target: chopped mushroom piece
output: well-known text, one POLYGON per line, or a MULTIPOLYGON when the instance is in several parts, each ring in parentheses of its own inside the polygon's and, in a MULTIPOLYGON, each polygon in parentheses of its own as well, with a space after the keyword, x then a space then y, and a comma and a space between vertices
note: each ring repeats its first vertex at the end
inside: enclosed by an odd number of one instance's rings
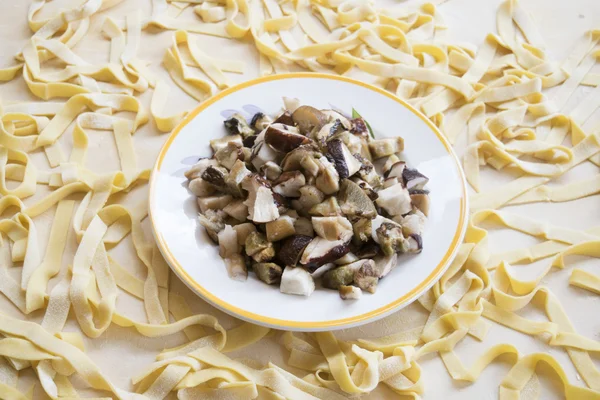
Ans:
POLYGON ((390 168, 385 175, 387 179, 388 178, 397 178, 402 179, 406 164, 404 161, 396 161, 390 168))
POLYGON ((256 263, 251 267, 255 273, 260 280, 270 285, 276 283, 280 281, 282 276, 283 270, 280 266, 274 263, 256 263))
POLYGON ((421 235, 418 235, 414 234, 416 235, 411 235, 407 238, 405 252, 410 253, 419 253, 421 252, 423 248, 421 235))
POLYGON ((223 122, 227 130, 233 135, 240 135, 244 138, 249 136, 254 135, 254 131, 248 124, 245 118, 241 114, 235 113, 228 119, 223 122))
POLYGON ((241 160, 237 160, 234 164, 225 180, 225 182, 230 192, 234 193, 238 193, 241 198, 241 185, 244 180, 247 176, 251 175, 251 172, 246 168, 246 164, 241 160))
POLYGON ((315 184, 317 188, 321 191, 326 194, 333 194, 339 190, 339 182, 340 178, 338 173, 334 165, 325 157, 321 157, 318 161, 320 164, 320 170, 316 178, 315 184))
POLYGON ((245 244, 246 240, 249 234, 253 232, 256 232, 256 227, 253 223, 249 222, 245 223, 244 223, 233 226, 233 229, 236 231, 238 239, 238 243, 246 245, 245 244))
POLYGON ((295 234, 295 230, 294 225, 294 219, 289 216, 285 215, 273 221, 266 223, 266 231, 267 239, 271 242, 275 242, 281 240, 295 234))
POLYGON ((340 179, 344 179, 350 177, 360 170, 362 165, 359 160, 354 157, 343 142, 338 139, 327 141, 328 151, 332 158, 340 179))
POLYGON ((215 242, 218 242, 218 233, 223 230, 225 226, 224 219, 226 215, 222 210, 215 210, 209 209, 204 212, 199 214, 198 215, 198 221, 205 229, 210 238, 215 242))
POLYGON ((280 166, 274 162, 270 161, 266 163, 260 168, 261 173, 268 179, 273 181, 277 179, 282 174, 282 170, 280 166))
POLYGON ((230 203, 222 209, 223 211, 233 218, 241 222, 245 222, 247 220, 248 212, 248 208, 242 200, 237 200, 230 203))
POLYGON ((337 265, 344 265, 353 263, 359 260, 359 259, 354 253, 350 252, 348 253, 342 257, 341 257, 334 262, 337 265))
POLYGON ((351 120, 350 123, 351 124, 350 131, 353 134, 361 137, 368 141, 369 137, 369 133, 365 121, 362 117, 358 117, 351 120))
POLYGON ((219 251, 220 256, 224 258, 228 258, 235 254, 239 254, 241 249, 238 243, 237 233, 231 225, 225 225, 224 229, 218 233, 219 251))
POLYGON ((225 181, 228 175, 228 171, 225 168, 212 166, 208 166, 204 171, 200 177, 214 186, 218 189, 223 190, 227 188, 226 181, 225 181))
POLYGON ((243 146, 242 139, 243 138, 239 135, 233 135, 229 136, 226 136, 222 138, 218 139, 214 139, 210 141, 210 145, 214 153, 215 153, 221 149, 226 147, 226 146, 231 143, 238 144, 240 148, 241 147, 243 146))
POLYGON ((299 189, 306 185, 306 181, 304 175, 299 171, 289 171, 281 174, 278 179, 273 182, 273 191, 286 197, 300 197, 300 193, 299 189))
POLYGON ((315 287, 314 280, 308 272, 302 268, 290 266, 286 266, 281 277, 280 291, 284 293, 297 295, 308 296, 314 291, 315 287))
POLYGON ((379 197, 376 201, 377 205, 384 209, 390 216, 402 215, 408 213, 412 210, 412 206, 410 196, 408 191, 401 183, 397 183, 378 192, 379 197))
POLYGON ((353 282, 354 278, 354 270, 347 266, 340 266, 325 273, 322 278, 322 283, 324 287, 337 290, 340 286, 349 285, 353 282))
POLYGON ((244 203, 248 208, 249 215, 248 218, 256 223, 264 223, 272 221, 279 217, 278 207, 273 196, 271 189, 265 186, 265 182, 256 174, 250 174, 242 182, 242 188, 248 191, 248 197, 244 203))
POLYGON ((350 249, 348 241, 342 240, 337 240, 333 241, 325 239, 321 237, 315 237, 308 245, 305 249, 300 260, 300 263, 311 272, 320 266, 327 263, 332 262, 346 254, 350 249))
POLYGON ((257 112, 253 117, 251 121, 250 125, 254 130, 259 132, 263 130, 268 127, 269 124, 273 123, 273 122, 272 118, 265 114, 261 112, 257 112))
POLYGON ((341 208, 344 214, 354 216, 360 216, 368 218, 372 218, 377 215, 377 211, 373 203, 360 187, 355 183, 350 180, 346 179, 341 182, 339 194, 338 195, 338 199, 341 208))
POLYGON ((428 183, 428 179, 425 175, 421 174, 418 170, 409 168, 404 168, 402 176, 404 180, 406 188, 410 190, 411 189, 422 189, 428 183))
POLYGON ((403 151, 404 147, 404 141, 400 136, 395 138, 389 138, 385 139, 373 140, 369 142, 369 148, 372 154, 375 159, 381 158, 387 156, 403 151))
POLYGON ((396 252, 406 252, 408 245, 403 235, 401 227, 398 224, 383 222, 377 230, 378 241, 384 254, 390 255, 396 252))
POLYGON ((425 194, 417 193, 415 194, 410 194, 410 197, 412 204, 426 216, 430 215, 429 214, 430 206, 430 200, 428 194, 425 194))
POLYGON ((294 122, 298 127, 300 131, 303 135, 307 135, 311 133, 314 129, 320 129, 327 121, 327 116, 320 111, 310 106, 299 106, 292 114, 292 118, 294 122))
POLYGON ((371 223, 371 219, 367 218, 360 218, 353 224, 353 228, 355 243, 361 243, 368 242, 371 238, 372 230, 371 223))
POLYGON ((286 110, 274 120, 273 123, 278 123, 290 126, 294 126, 295 124, 291 114, 290 111, 286 110))
POLYGON ((262 233, 258 232, 252 232, 246 237, 245 247, 245 251, 247 255, 251 257, 257 262, 266 262, 271 260, 275 255, 275 251, 272 243, 268 241, 262 233))
POLYGON ((343 300, 357 300, 361 298, 362 292, 360 288, 355 286, 347 285, 342 285, 338 288, 340 296, 343 300))
POLYGON ((202 158, 187 171, 184 174, 186 178, 190 181, 197 178, 200 178, 202 174, 208 166, 218 166, 218 162, 216 160, 207 158, 202 158))
POLYGON ((260 169, 262 166, 268 162, 276 162, 280 159, 280 154, 274 150, 267 144, 262 140, 261 140, 259 135, 252 149, 251 163, 256 169, 260 169))
POLYGON ((387 177, 391 169, 396 163, 401 161, 399 157, 395 154, 391 154, 393 155, 388 156, 382 168, 382 170, 384 177, 387 177))
POLYGON ((285 171, 292 171, 299 170, 301 166, 301 162, 304 157, 312 157, 315 159, 321 158, 321 154, 313 144, 307 144, 298 147, 286 155, 280 164, 284 172, 285 171))
POLYGON ((309 210, 314 206, 322 202, 325 198, 325 194, 316 187, 311 185, 305 185, 299 189, 300 195, 298 202, 303 210, 309 210))
POLYGON ((197 199, 197 202, 202 214, 205 214, 207 210, 221 210, 234 199, 231 195, 216 195, 212 196, 200 198, 197 199))
POLYGON ((373 260, 375 263, 375 269, 377 273, 377 278, 382 278, 386 276, 390 271, 396 267, 398 258, 398 253, 394 253, 390 255, 381 255, 374 258, 373 260))
POLYGON ((246 281, 248 274, 247 269, 244 257, 240 254, 235 253, 229 257, 224 259, 227 271, 230 278, 234 280, 241 281, 246 281))
POLYGON ((344 217, 336 216, 334 217, 312 217, 313 229, 317 235, 325 239, 334 241, 339 240, 349 241, 353 234, 351 223, 344 217))
POLYGON ((341 209, 337 201, 336 197, 330 196, 324 201, 314 206, 309 209, 309 214, 319 216, 332 216, 341 215, 342 213, 341 209))
POLYGON ((236 161, 243 158, 242 145, 234 142, 230 142, 224 147, 215 152, 214 158, 218 161, 220 165, 230 170, 233 166, 236 161))
POLYGON ((197 197, 204 197, 212 195, 216 191, 215 187, 208 182, 199 177, 189 181, 188 186, 189 190, 197 197))
POLYGON ((315 158, 311 155, 305 155, 301 158, 300 163, 300 165, 307 175, 311 177, 315 177, 317 176, 320 169, 320 165, 315 158))
POLYGON ((374 262, 371 260, 367 260, 367 262, 363 263, 359 269, 354 273, 353 280, 358 287, 363 290, 371 293, 375 293, 378 281, 379 281, 378 275, 375 266, 374 262))
POLYGON ((284 265, 296 265, 300 259, 301 256, 307 245, 311 242, 312 238, 308 236, 300 234, 295 234, 282 242, 281 247, 277 255, 279 261, 284 265))
POLYGON ((310 237, 314 237, 314 231, 313 229, 311 220, 307 218, 301 217, 300 216, 295 222, 294 226, 297 234, 304 235, 310 237))
POLYGON ((399 218, 398 222, 402 227, 403 234, 407 237, 411 235, 419 235, 422 233, 426 218, 422 212, 415 213, 409 214, 403 217, 399 218))
POLYGON ((281 124, 270 124, 266 130, 264 138, 266 143, 276 150, 283 153, 287 153, 304 144, 310 143, 310 139, 299 133, 297 128, 281 124))

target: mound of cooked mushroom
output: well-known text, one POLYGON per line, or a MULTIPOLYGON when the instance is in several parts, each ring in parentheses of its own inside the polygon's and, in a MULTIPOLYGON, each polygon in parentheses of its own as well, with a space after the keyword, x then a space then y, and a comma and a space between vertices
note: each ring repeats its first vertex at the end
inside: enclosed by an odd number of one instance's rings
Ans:
POLYGON ((230 278, 244 281, 252 270, 258 279, 269 285, 279 284, 280 292, 308 296, 315 290, 315 280, 320 280, 322 287, 338 290, 342 299, 358 299, 364 291, 374 293, 378 284, 398 263, 398 254, 421 253, 423 246, 421 233, 429 210, 429 192, 425 188, 428 178, 402 161, 404 146, 402 137, 375 139, 368 123, 354 109, 351 119, 334 110, 321 110, 287 100, 288 107, 275 118, 258 112, 249 122, 240 114, 234 114, 224 122, 228 135, 210 142, 213 157, 200 159, 186 174, 189 190, 196 196, 200 212, 197 218, 211 239, 217 243, 230 278))

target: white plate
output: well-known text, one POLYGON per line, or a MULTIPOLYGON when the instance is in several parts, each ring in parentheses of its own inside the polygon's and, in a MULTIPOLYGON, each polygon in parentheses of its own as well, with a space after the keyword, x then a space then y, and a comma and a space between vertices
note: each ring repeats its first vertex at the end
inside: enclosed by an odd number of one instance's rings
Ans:
POLYGON ((406 103, 384 90, 344 77, 306 73, 295 73, 255 79, 224 91, 201 104, 175 129, 160 152, 150 183, 150 215, 156 240, 163 255, 175 273, 194 291, 210 303, 228 313, 251 322, 280 329, 310 331, 332 330, 355 326, 380 318, 408 305, 435 283, 450 264, 463 238, 467 224, 467 197, 464 177, 457 158, 448 143, 432 123, 406 103), (405 154, 408 163, 430 178, 428 187, 431 191, 431 210, 423 237, 424 249, 421 254, 400 257, 399 266, 379 282, 376 294, 365 293, 358 301, 342 301, 336 291, 319 288, 309 297, 281 294, 277 285, 269 286, 260 281, 251 273, 245 282, 231 280, 218 253, 218 246, 212 243, 196 219, 197 209, 195 198, 186 188, 183 172, 201 156, 211 156, 209 140, 224 136, 223 119, 235 111, 250 117, 259 109, 271 115, 281 110, 283 96, 300 99, 302 103, 319 108, 337 108, 349 114, 354 107, 369 122, 377 138, 403 136, 405 143, 405 154))

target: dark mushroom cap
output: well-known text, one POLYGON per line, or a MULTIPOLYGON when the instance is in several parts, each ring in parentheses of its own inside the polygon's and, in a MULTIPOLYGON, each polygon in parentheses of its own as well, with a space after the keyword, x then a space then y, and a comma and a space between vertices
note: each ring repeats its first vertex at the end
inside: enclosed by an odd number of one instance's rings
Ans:
POLYGON ((281 247, 277 255, 278 260, 280 261, 282 265, 286 265, 295 266, 298 262, 303 252, 307 245, 311 242, 312 238, 310 236, 302 235, 293 235, 285 240, 281 243, 281 247))
POLYGON ((285 153, 289 152, 304 144, 308 144, 310 141, 307 137, 297 133, 295 133, 285 129, 286 125, 275 124, 271 124, 267 129, 265 133, 265 142, 271 146, 275 150, 285 153))

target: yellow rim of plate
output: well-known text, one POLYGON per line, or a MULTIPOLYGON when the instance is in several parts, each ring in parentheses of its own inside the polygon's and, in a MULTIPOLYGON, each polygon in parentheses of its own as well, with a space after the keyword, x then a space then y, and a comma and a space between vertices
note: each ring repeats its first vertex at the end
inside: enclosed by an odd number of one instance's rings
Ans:
POLYGON ((172 132, 160 151, 155 165, 149 185, 149 215, 154 235, 160 250, 173 270, 184 282, 189 287, 218 308, 248 321, 284 328, 319 330, 366 322, 407 305, 419 295, 428 289, 438 280, 449 265, 462 240, 466 229, 467 197, 466 182, 459 160, 446 139, 436 126, 420 112, 400 98, 384 90, 369 84, 346 77, 319 73, 304 72, 273 75, 250 80, 229 88, 206 100, 186 116, 172 132), (450 246, 441 261, 428 277, 408 293, 388 304, 369 312, 355 316, 337 320, 308 322, 286 320, 268 317, 243 310, 224 301, 214 295, 195 281, 178 262, 169 249, 163 237, 157 229, 152 213, 154 183, 165 156, 174 140, 183 128, 202 111, 219 100, 242 89, 262 83, 291 78, 315 78, 341 81, 357 85, 371 90, 388 97, 407 108, 429 126, 455 161, 462 185, 462 196, 460 200, 460 214, 459 223, 450 246))

